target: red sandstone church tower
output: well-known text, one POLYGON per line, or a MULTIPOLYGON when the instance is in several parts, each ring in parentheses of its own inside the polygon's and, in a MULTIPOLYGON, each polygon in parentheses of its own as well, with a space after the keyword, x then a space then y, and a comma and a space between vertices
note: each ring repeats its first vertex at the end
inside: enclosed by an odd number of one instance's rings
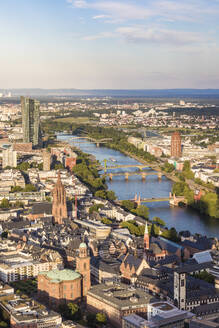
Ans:
POLYGON ((91 286, 90 275, 90 258, 88 255, 87 246, 84 242, 79 245, 79 254, 76 258, 76 271, 80 273, 82 276, 83 277, 82 282, 82 295, 85 296, 86 296, 91 286))
POLYGON ((145 225, 144 240, 144 251, 148 251, 150 248, 150 239, 148 230, 148 226, 147 221, 145 225))
POLYGON ((171 139, 171 157, 175 157, 177 158, 181 157, 181 137, 178 131, 177 131, 173 133, 171 139))
POLYGON ((64 187, 61 181, 60 171, 59 173, 58 171, 58 177, 57 181, 53 190, 53 199, 52 210, 52 214, 54 218, 55 223, 61 224, 63 223, 63 219, 67 218, 67 212, 66 193, 64 187))

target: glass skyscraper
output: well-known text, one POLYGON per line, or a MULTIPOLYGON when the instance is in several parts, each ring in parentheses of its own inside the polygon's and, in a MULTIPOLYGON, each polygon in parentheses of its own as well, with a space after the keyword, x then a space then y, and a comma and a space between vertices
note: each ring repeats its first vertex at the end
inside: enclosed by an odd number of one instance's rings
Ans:
POLYGON ((27 143, 32 142, 33 147, 34 146, 39 146, 41 142, 40 137, 40 102, 36 100, 21 96, 21 101, 22 118, 23 138, 23 142, 27 143))

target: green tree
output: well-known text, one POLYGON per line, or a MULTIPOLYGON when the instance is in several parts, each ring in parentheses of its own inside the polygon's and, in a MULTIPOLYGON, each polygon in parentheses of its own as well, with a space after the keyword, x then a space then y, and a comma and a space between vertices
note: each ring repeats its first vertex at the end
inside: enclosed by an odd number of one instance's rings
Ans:
POLYGON ((114 191, 110 190, 109 189, 106 193, 107 199, 110 200, 116 200, 116 196, 114 191))
POLYGON ((0 204, 0 207, 6 209, 8 209, 10 207, 10 203, 8 199, 4 198, 3 198, 0 204))
POLYGON ((101 221, 102 223, 108 225, 112 224, 112 221, 109 219, 104 217, 101 221))
POLYGON ((125 209, 130 211, 134 209, 135 207, 135 205, 133 201, 127 200, 123 200, 121 203, 122 207, 126 208, 125 209))
POLYGON ((107 320, 106 315, 104 313, 100 312, 96 314, 96 320, 98 324, 102 325, 106 324, 107 320))
POLYGON ((171 228, 170 230, 166 229, 162 232, 162 236, 165 238, 170 240, 174 242, 177 242, 181 239, 178 236, 178 235, 175 228, 171 228))
POLYGON ((210 283, 214 284, 215 280, 214 276, 206 271, 206 270, 203 271, 198 274, 195 274, 195 277, 202 280, 207 281, 209 283, 210 283))
POLYGON ((69 314, 72 319, 76 319, 78 317, 79 313, 79 307, 78 305, 71 302, 70 303, 69 302, 67 306, 68 308, 69 314))
POLYGON ((24 187, 24 192, 36 192, 37 190, 37 189, 34 185, 30 184, 26 184, 25 189, 24 187))
POLYGON ((153 220, 153 222, 155 222, 160 225, 163 226, 165 226, 166 225, 165 220, 164 222, 161 218, 157 217, 154 217, 153 220))
POLYGON ((168 173, 170 173, 174 171, 175 170, 175 166, 174 165, 169 163, 168 164, 167 160, 162 168, 162 170, 168 173))
POLYGON ((149 211, 147 207, 145 205, 142 205, 138 206, 136 210, 135 211, 135 212, 137 215, 146 219, 148 219, 149 215, 149 211))
POLYGON ((189 171, 191 169, 190 162, 191 161, 188 160, 184 161, 183 168, 184 173, 185 171, 189 171))
POLYGON ((95 197, 99 198, 106 199, 106 194, 105 190, 99 190, 95 192, 95 197))
POLYGON ((156 237, 157 235, 155 231, 155 224, 153 223, 151 227, 150 234, 152 237, 156 237))
POLYGON ((55 171, 56 170, 60 170, 64 169, 64 165, 61 163, 56 163, 54 166, 55 171))
POLYGON ((18 169, 22 171, 26 171, 30 168, 30 164, 27 162, 23 162, 17 165, 17 169, 18 169))
POLYGON ((92 214, 94 212, 98 212, 100 208, 103 208, 105 206, 102 204, 96 204, 92 205, 89 209, 89 214, 92 214))
POLYGON ((186 183, 184 182, 178 182, 174 183, 174 184, 172 188, 172 193, 176 195, 177 196, 183 196, 184 194, 184 189, 186 185, 186 183))
POLYGON ((12 193, 19 192, 23 191, 23 188, 19 186, 13 186, 11 189, 11 191, 12 193))
POLYGON ((219 218, 218 207, 218 197, 216 193, 206 193, 205 195, 201 197, 201 203, 202 203, 204 208, 204 212, 208 215, 212 217, 219 218))
POLYGON ((190 161, 186 160, 184 163, 183 168, 183 172, 182 172, 185 178, 189 179, 193 179, 194 178, 194 174, 191 170, 190 161))

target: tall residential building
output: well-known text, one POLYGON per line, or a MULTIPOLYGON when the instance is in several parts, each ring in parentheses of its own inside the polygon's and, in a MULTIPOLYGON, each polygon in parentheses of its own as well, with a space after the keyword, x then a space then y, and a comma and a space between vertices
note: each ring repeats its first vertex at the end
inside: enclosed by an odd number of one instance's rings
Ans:
POLYGON ((32 142, 33 146, 38 146, 40 143, 40 102, 36 100, 21 96, 21 101, 22 118, 23 138, 23 142, 27 143, 32 142))
POLYGON ((178 131, 177 131, 173 133, 171 139, 171 157, 175 157, 177 158, 181 157, 182 152, 181 149, 182 145, 181 144, 181 137, 178 131))
POLYGON ((55 186, 53 190, 53 199, 52 210, 52 214, 54 218, 55 223, 61 224, 63 223, 63 219, 66 219, 67 217, 67 210, 66 193, 64 187, 64 186, 61 181, 60 172, 58 174, 58 178, 55 186))
POLYGON ((17 152, 10 148, 8 149, 3 150, 2 155, 2 168, 4 168, 8 166, 12 167, 16 167, 17 165, 17 152))

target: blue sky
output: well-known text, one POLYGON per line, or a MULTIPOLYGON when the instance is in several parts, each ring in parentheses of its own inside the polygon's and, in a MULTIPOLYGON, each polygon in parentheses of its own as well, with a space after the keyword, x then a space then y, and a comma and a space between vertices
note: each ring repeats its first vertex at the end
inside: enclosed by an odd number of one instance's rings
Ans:
POLYGON ((32 88, 36 87, 47 88, 106 88, 117 89, 184 88, 219 88, 219 0, 0 0, 0 26, 1 36, 0 59, 0 88, 32 88))

